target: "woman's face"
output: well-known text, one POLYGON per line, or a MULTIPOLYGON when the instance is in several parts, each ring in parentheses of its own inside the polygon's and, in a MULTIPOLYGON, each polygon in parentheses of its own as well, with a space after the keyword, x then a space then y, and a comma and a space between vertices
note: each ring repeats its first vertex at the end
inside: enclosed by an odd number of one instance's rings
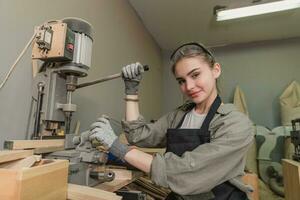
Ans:
POLYGON ((181 59, 180 61, 176 63, 175 70, 175 76, 180 86, 182 93, 184 94, 196 104, 200 104, 208 99, 212 96, 216 97, 214 96, 217 94, 216 83, 216 79, 220 76, 221 72, 221 68, 219 64, 215 63, 214 67, 212 68, 205 62, 201 56, 195 56, 197 57, 185 58, 181 59))

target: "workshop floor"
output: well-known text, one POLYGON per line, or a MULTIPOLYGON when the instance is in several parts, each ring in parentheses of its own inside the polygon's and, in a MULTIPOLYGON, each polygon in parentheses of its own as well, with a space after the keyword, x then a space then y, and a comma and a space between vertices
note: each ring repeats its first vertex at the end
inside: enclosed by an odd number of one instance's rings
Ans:
POLYGON ((267 187, 263 181, 259 180, 259 199, 262 200, 284 200, 284 198, 277 195, 268 188, 270 187, 267 187))

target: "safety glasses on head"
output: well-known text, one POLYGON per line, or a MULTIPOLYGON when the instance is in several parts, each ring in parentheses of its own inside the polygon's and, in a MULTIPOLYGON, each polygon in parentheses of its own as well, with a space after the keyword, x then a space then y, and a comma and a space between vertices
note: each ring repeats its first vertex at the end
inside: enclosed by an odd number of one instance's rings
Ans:
POLYGON ((215 60, 213 55, 207 48, 200 44, 195 42, 189 42, 191 43, 186 43, 178 47, 172 54, 170 58, 170 60, 173 66, 180 58, 189 56, 195 54, 200 54, 204 53, 211 57, 212 61, 214 62, 215 60))

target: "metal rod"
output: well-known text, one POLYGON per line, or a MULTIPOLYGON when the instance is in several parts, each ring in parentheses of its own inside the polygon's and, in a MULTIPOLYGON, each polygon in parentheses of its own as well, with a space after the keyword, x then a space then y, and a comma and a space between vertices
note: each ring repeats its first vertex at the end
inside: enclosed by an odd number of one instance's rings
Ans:
POLYGON ((42 106, 43 97, 44 83, 40 82, 38 84, 38 89, 37 104, 35 120, 34 126, 33 139, 39 139, 40 123, 41 112, 42 106))
MULTIPOLYGON (((115 79, 121 77, 122 75, 122 73, 116 73, 118 74, 114 74, 100 79, 89 82, 83 83, 76 86, 76 89, 83 88, 81 87, 86 87, 92 85, 102 82, 115 79)), ((148 65, 144 65, 144 67, 143 65, 144 71, 148 71, 149 69, 148 65)))
POLYGON ((71 104, 72 102, 72 91, 67 91, 67 104, 71 104))
POLYGON ((66 120, 65 125, 65 134, 69 134, 70 133, 70 129, 72 114, 72 112, 66 112, 65 115, 65 120, 66 118, 65 122, 66 120))
MULTIPOLYGON (((69 134, 70 132, 71 120, 72 116, 72 112, 68 112, 70 111, 66 112, 65 113, 65 134, 69 134)), ((72 102, 72 91, 67 91, 67 104, 71 104, 72 102)))
POLYGON ((85 87, 96 84, 102 82, 114 79, 121 77, 121 73, 116 74, 112 75, 111 75, 100 79, 89 82, 88 82, 81 84, 77 85, 76 88, 77 89, 84 87, 85 87))

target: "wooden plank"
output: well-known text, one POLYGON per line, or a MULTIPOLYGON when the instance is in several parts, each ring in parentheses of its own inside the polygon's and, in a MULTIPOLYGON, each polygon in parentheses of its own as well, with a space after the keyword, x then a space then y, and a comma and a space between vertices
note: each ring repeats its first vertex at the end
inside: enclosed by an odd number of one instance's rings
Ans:
POLYGON ((24 158, 28 156, 29 156, 33 155, 33 151, 31 150, 11 150, 13 151, 7 150, 3 150, 5 151, 0 151, 0 163, 16 160, 24 158))
POLYGON ((0 169, 0 186, 1 190, 0 195, 0 199, 9 200, 20 200, 20 185, 18 182, 18 178, 19 180, 21 175, 20 172, 21 171, 2 169, 0 169))
POLYGON ((122 197, 117 195, 114 193, 109 192, 102 190, 93 188, 86 186, 79 185, 73 184, 68 184, 68 200, 118 200, 122 199, 122 197))
POLYGON ((110 169, 111 172, 112 170, 115 174, 115 179, 120 180, 132 180, 133 176, 132 178, 132 172, 131 170, 121 169, 110 169))
POLYGON ((53 147, 37 148, 33 149, 35 155, 36 154, 50 153, 53 152, 60 151, 64 150, 64 146, 59 146, 61 147, 53 147))
POLYGON ((41 156, 36 155, 32 155, 25 158, 17 160, 4 163, 0 164, 0 168, 11 169, 18 170, 24 168, 28 168, 34 165, 35 163, 36 162, 41 160, 41 156))
POLYGON ((64 147, 64 139, 51 139, 47 140, 13 140, 5 141, 4 144, 4 148, 6 149, 15 150, 26 149, 45 148, 60 147, 64 147))
POLYGON ((66 200, 67 196, 67 189, 68 167, 68 161, 64 160, 51 160, 51 162, 48 162, 43 165, 36 166, 29 168, 23 168, 22 170, 0 169, 0 189, 1 187, 0 198, 2 200, 62 200, 66 200))
POLYGON ((300 198, 300 163, 292 160, 287 159, 283 159, 282 161, 283 167, 283 178, 284 182, 285 198, 287 200, 299 200, 300 198))
POLYGON ((106 182, 95 186, 95 188, 96 188, 107 191, 112 192, 114 192, 129 184, 134 181, 128 180, 120 180, 114 179, 114 180, 110 182, 106 182))
POLYGON ((66 160, 53 160, 53 161, 44 165, 34 167, 21 170, 23 171, 22 178, 21 199, 24 200, 65 200, 67 197, 67 192, 68 170, 69 162, 66 160))
POLYGON ((115 173, 115 178, 114 180, 110 182, 106 182, 95 186, 95 188, 96 188, 111 192, 114 192, 127 185, 134 181, 143 175, 143 173, 139 171, 135 171, 120 169, 109 169, 110 171, 114 171, 115 173))

